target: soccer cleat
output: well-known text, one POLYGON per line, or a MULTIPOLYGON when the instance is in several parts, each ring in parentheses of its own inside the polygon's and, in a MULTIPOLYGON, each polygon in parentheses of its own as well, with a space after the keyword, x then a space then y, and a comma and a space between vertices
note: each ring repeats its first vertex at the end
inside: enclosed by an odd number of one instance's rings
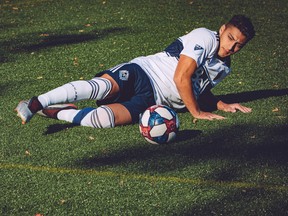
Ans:
POLYGON ((17 111, 17 116, 21 118, 22 122, 22 124, 24 124, 28 123, 33 116, 37 111, 37 109, 41 108, 42 110, 42 106, 39 102, 37 98, 38 97, 32 97, 31 99, 23 101, 22 102, 21 100, 15 109, 16 113, 17 111))
POLYGON ((51 105, 37 112, 37 114, 41 115, 41 116, 49 118, 58 119, 57 116, 58 113, 63 110, 72 109, 77 109, 77 106, 73 104, 57 104, 55 105, 51 105))

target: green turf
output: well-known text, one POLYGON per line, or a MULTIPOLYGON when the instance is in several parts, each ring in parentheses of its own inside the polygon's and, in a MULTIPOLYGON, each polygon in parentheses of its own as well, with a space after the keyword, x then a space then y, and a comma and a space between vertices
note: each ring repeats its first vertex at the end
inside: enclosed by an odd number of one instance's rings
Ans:
MULTIPOLYGON (((245 1, 155 0, 125 0, 121 1, 87 0, 83 1, 69 0, 2 0, 0 6, 0 69, 1 73, 0 88, 0 135, 1 139, 0 158, 0 215, 122 215, 288 215, 288 133, 287 115, 288 111, 287 36, 288 3, 284 0, 278 1, 245 1), (198 121, 193 124, 189 113, 179 113, 181 128, 175 143, 162 146, 149 145, 139 134, 138 124, 110 129, 96 129, 81 127, 74 127, 67 123, 35 116, 29 124, 23 126, 13 111, 19 101, 44 92, 72 80, 89 79, 98 72, 141 55, 146 55, 162 50, 176 38, 195 28, 204 26, 215 30, 234 14, 243 13, 252 18, 257 31, 256 37, 239 53, 233 56, 232 74, 214 89, 214 93, 229 102, 240 102, 253 108, 252 114, 216 112, 228 118, 223 121, 198 121)), ((80 102, 79 107, 94 106, 94 102, 80 102)))

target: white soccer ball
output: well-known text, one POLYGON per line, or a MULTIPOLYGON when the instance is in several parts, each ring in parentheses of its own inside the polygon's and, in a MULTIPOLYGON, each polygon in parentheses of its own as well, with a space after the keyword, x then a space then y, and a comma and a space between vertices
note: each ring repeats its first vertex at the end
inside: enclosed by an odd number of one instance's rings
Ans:
POLYGON ((177 114, 174 110, 167 106, 163 105, 155 105, 146 109, 143 114, 142 114, 140 119, 139 126, 140 132, 145 139, 149 142, 153 144, 163 144, 168 143, 174 140, 175 140, 177 133, 179 129, 179 120, 177 114))

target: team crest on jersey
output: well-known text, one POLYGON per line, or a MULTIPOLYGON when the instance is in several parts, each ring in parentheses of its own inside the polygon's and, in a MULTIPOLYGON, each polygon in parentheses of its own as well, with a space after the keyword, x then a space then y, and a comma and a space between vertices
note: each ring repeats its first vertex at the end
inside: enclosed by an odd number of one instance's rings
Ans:
POLYGON ((127 81, 129 77, 129 71, 125 70, 119 70, 119 76, 120 80, 127 81))
POLYGON ((203 47, 199 46, 201 45, 196 44, 194 48, 194 50, 195 54, 200 55, 201 55, 204 50, 203 47))
POLYGON ((203 50, 203 46, 202 48, 200 45, 196 44, 194 48, 195 52, 197 50, 203 50))

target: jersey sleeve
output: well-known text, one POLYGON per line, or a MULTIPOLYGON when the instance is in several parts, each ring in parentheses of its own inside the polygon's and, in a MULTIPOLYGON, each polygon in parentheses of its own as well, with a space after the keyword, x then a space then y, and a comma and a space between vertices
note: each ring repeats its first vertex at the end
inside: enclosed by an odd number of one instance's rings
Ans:
POLYGON ((200 28, 194 30, 186 35, 183 36, 179 38, 182 42, 183 46, 183 49, 180 54, 182 54, 192 58, 196 61, 198 67, 203 63, 205 59, 210 58, 212 58, 216 51, 218 47, 219 42, 217 41, 218 37, 216 33, 204 28, 200 28))

